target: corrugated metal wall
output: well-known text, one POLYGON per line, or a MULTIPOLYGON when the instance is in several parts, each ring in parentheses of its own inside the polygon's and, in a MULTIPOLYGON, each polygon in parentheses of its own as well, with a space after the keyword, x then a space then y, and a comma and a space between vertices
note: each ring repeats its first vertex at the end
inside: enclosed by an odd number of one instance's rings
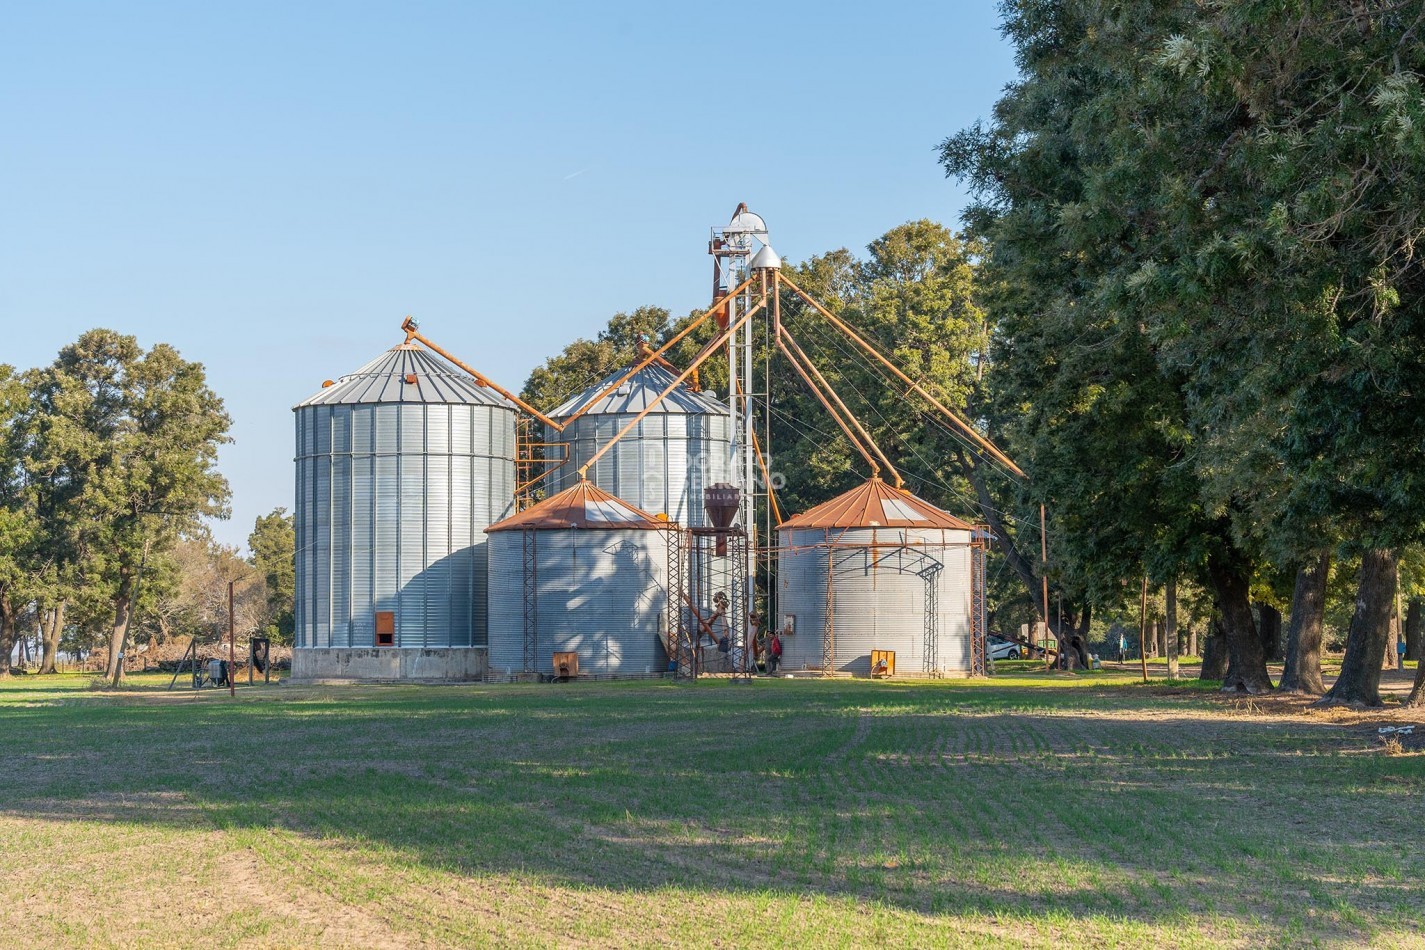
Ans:
MULTIPOLYGON (((596 463, 587 476, 595 485, 653 514, 663 513, 683 526, 704 526, 703 489, 708 485, 731 480, 731 446, 728 417, 711 413, 652 413, 648 416, 596 463)), ((569 487, 577 480, 579 467, 634 418, 633 414, 588 414, 577 419, 562 433, 547 433, 548 442, 564 441, 569 445, 569 461, 550 475, 548 495, 569 487)))
POLYGON ((498 406, 417 404, 306 405, 296 412, 296 642, 299 647, 373 647, 375 612, 391 610, 396 616, 396 647, 484 646, 487 637, 485 527, 511 514, 515 482, 515 412, 498 406))
POLYGON ((788 670, 821 669, 829 571, 832 579, 835 646, 833 670, 869 676, 872 649, 895 650, 898 674, 966 671, 970 668, 971 566, 970 532, 935 529, 866 528, 862 529, 798 529, 782 532, 779 560, 780 613, 796 616, 796 634, 783 638, 783 667, 788 670), (924 655, 927 584, 923 572, 935 575, 938 615, 938 656, 928 659, 924 655))
MULTIPOLYGON (((538 672, 553 672, 552 654, 559 650, 579 653, 581 673, 634 675, 667 670, 667 658, 658 636, 667 601, 667 540, 664 532, 649 530, 580 530, 554 529, 536 531, 538 618, 536 659, 538 672)), ((490 628, 490 671, 495 674, 524 671, 524 531, 508 530, 489 534, 490 628)))

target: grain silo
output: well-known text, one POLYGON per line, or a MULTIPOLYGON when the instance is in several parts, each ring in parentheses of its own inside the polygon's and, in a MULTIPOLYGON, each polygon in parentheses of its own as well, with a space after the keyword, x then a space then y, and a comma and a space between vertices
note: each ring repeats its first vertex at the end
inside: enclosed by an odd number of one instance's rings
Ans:
POLYGON ((584 481, 580 482, 489 528, 490 628, 490 669, 493 676, 555 673, 555 653, 576 653, 579 675, 635 676, 661 674, 668 669, 667 634, 677 621, 669 606, 680 601, 676 528, 584 481))
POLYGON ((789 673, 801 670, 870 675, 872 651, 893 651, 895 676, 968 676, 973 668, 972 614, 976 583, 982 583, 982 572, 977 570, 976 528, 912 494, 874 478, 847 493, 785 521, 779 528, 779 613, 795 632, 783 636, 782 668, 789 673))
MULTIPOLYGON (((728 408, 707 393, 680 384, 589 470, 588 479, 638 508, 665 515, 671 520, 692 528, 706 525, 702 493, 707 486, 731 480, 732 452, 728 408)), ((631 367, 619 370, 551 412, 550 417, 565 425, 563 432, 547 432, 548 441, 567 443, 567 461, 549 476, 548 490, 552 493, 575 485, 582 465, 675 382, 676 374, 655 361, 615 387, 631 367)))
POLYGON ((296 405, 296 625, 293 675, 298 678, 476 680, 485 674, 487 637, 485 528, 514 510, 516 406, 409 339, 296 405))

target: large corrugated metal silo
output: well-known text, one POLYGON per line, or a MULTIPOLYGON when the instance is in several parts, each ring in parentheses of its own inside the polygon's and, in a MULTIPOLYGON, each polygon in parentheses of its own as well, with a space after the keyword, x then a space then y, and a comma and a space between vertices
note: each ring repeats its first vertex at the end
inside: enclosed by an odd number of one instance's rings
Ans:
POLYGON ((511 403, 417 344, 407 341, 296 405, 296 634, 293 671, 298 678, 411 679, 475 679, 484 675, 487 631, 485 529, 514 510, 517 409, 511 403))
MULTIPOLYGON (((727 408, 710 395, 680 384, 588 471, 589 480, 635 506, 693 528, 706 525, 702 490, 712 484, 731 480, 732 450, 727 408)), ((547 479, 551 494, 575 485, 580 467, 676 380, 674 372, 656 362, 638 372, 607 395, 600 395, 627 373, 628 368, 617 371, 548 414, 561 424, 570 419, 563 432, 547 432, 548 441, 567 443, 568 460, 547 479)))
POLYGON ((967 676, 971 668, 974 527, 908 492, 875 479, 786 521, 779 528, 779 613, 794 617, 795 632, 783 638, 782 666, 786 671, 809 670, 870 675, 872 650, 895 651, 897 676, 967 676))
POLYGON ((661 673, 667 670, 666 634, 669 627, 669 536, 676 528, 584 481, 580 482, 489 528, 490 624, 490 667, 492 675, 554 672, 554 652, 577 652, 580 674, 630 676, 661 673))

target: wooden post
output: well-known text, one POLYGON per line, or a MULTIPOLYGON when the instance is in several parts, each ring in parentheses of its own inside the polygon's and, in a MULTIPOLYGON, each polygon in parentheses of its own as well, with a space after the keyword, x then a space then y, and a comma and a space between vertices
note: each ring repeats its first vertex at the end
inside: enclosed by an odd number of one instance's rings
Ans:
POLYGON ((1148 585, 1146 574, 1142 582, 1142 591, 1140 603, 1140 660, 1143 682, 1148 682, 1146 642, 1146 601, 1148 585))
POLYGON ((235 625, 234 602, 234 582, 230 580, 228 588, 229 626, 229 666, 227 678, 230 690, 230 696, 235 696, 235 625))
POLYGON ((1178 663, 1177 596, 1177 576, 1170 576, 1167 582, 1165 593, 1165 618, 1166 652, 1169 679, 1177 679, 1179 674, 1178 663))

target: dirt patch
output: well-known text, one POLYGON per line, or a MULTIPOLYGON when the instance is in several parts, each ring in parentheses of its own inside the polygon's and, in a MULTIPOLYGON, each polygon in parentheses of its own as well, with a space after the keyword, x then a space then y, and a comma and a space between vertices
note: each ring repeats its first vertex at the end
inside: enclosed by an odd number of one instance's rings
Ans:
MULTIPOLYGON (((295 919, 317 934, 322 946, 374 948, 378 950, 402 950, 425 946, 423 942, 397 933, 385 922, 360 908, 284 879, 249 849, 222 852, 219 861, 225 886, 225 898, 274 916, 295 919)), ((220 833, 213 833, 213 847, 221 849, 224 845, 220 833)))

